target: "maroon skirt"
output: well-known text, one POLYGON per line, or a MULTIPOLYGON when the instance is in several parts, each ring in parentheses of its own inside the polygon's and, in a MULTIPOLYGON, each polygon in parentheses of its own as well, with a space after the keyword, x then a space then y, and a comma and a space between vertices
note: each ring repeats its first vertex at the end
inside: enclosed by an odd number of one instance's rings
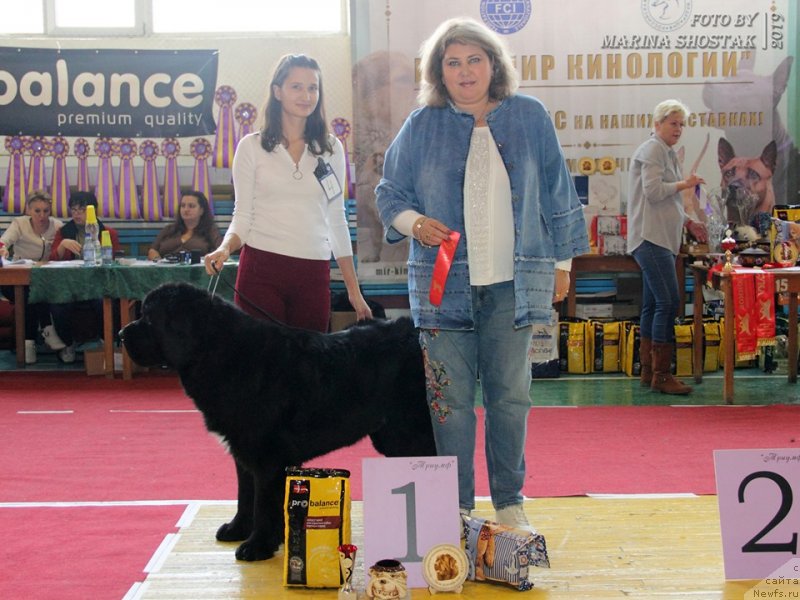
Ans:
POLYGON ((291 326, 327 333, 330 316, 330 261, 297 258, 260 250, 245 245, 240 254, 234 301, 243 310, 256 318, 273 319, 291 326))

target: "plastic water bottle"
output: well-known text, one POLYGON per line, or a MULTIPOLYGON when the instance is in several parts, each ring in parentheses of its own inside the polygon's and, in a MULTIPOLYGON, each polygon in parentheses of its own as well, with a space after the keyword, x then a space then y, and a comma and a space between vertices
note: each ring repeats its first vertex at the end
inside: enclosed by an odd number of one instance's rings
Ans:
POLYGON ((113 248, 109 231, 104 229, 101 233, 101 261, 103 265, 109 265, 113 264, 113 248))
POLYGON ((83 252, 84 266, 96 266, 100 264, 102 260, 101 253, 101 247, 99 237, 99 227, 94 206, 87 204, 86 210, 85 237, 83 247, 83 252))

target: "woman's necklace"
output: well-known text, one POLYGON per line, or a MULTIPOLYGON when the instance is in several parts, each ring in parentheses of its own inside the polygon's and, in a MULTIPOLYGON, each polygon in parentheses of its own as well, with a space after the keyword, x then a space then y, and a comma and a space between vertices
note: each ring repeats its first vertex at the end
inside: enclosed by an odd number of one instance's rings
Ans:
POLYGON ((301 138, 294 140, 291 143, 284 135, 283 142, 285 147, 294 165, 295 170, 291 176, 296 180, 300 180, 303 178, 303 174, 299 168, 299 160, 302 156, 302 150, 299 156, 297 161, 295 161, 291 151, 292 144, 296 144, 297 142, 301 142, 305 144, 304 138, 301 138))

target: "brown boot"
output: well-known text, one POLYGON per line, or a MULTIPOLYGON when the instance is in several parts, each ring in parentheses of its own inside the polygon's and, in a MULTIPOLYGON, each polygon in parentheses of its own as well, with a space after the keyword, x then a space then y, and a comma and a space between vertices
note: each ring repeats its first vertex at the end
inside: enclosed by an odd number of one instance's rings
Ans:
POLYGON ((653 364, 653 377, 651 390, 667 394, 680 395, 686 395, 693 391, 691 387, 686 385, 671 374, 671 362, 673 351, 673 344, 669 343, 658 343, 656 342, 652 344, 653 364))
POLYGON ((640 338, 640 383, 641 387, 651 387, 653 374, 652 367, 652 340, 648 338, 640 338))

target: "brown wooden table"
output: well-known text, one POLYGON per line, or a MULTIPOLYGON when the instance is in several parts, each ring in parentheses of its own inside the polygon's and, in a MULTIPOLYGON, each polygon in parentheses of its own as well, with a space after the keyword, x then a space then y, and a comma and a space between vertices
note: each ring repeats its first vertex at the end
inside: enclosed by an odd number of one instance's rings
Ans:
MULTIPOLYGON (((713 288, 723 291, 724 312, 723 349, 723 399, 728 404, 734 404, 735 333, 735 316, 731 275, 727 273, 715 273, 711 280, 713 288)), ((774 275, 776 293, 787 293, 789 298, 788 309, 788 374, 787 378, 789 383, 796 383, 798 372, 797 356, 798 352, 798 294, 800 294, 800 267, 773 269, 768 271, 774 275)), ((702 289, 708 279, 709 268, 704 266, 691 265, 695 286, 693 323, 694 327, 693 346, 693 366, 695 382, 701 383, 703 376, 703 355, 704 333, 702 321, 702 310, 703 306, 702 289)), ((739 272, 759 272, 755 268, 739 272)))
MULTIPOLYGON (((576 313, 576 283, 577 275, 581 273, 621 273, 630 272, 639 273, 640 269, 635 259, 629 255, 606 255, 586 254, 572 258, 572 265, 569 290, 567 298, 566 316, 574 317, 576 313)), ((685 296, 685 269, 686 255, 681 254, 676 259, 676 270, 681 297, 685 296)), ((681 300, 679 312, 682 317, 685 313, 685 303, 681 300)))
POLYGON ((0 285, 9 286, 14 286, 14 299, 15 336, 16 362, 17 366, 21 368, 25 367, 25 287, 30 286, 30 275, 31 267, 16 266, 12 267, 7 266, 0 269, 0 285))

